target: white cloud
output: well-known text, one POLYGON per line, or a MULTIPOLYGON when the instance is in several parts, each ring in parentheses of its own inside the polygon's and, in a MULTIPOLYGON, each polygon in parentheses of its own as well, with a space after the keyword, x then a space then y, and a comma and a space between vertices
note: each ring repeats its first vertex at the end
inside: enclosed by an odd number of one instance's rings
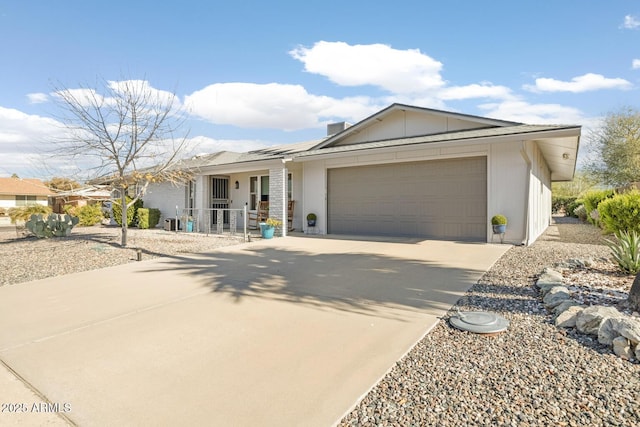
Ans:
POLYGON ((399 50, 383 44, 357 45, 352 45, 342 42, 333 42, 319 41, 310 48, 301 46, 289 52, 292 57, 304 63, 307 72, 323 75, 338 85, 347 86, 354 86, 373 85, 395 94, 416 93, 436 89, 443 87, 445 83, 440 74, 443 64, 416 49, 399 50))
POLYGON ((491 117, 499 119, 532 124, 574 124, 581 125, 586 123, 589 119, 585 117, 579 109, 558 104, 532 104, 519 100, 512 100, 499 103, 489 103, 480 105, 479 108, 486 111, 485 115, 491 117))
POLYGON ((640 21, 633 16, 631 15, 625 15, 623 23, 620 27, 626 29, 636 29, 640 28, 640 21))
POLYGON ((38 104, 47 102, 49 99, 48 95, 44 93, 29 93, 31 94, 27 94, 28 99, 31 104, 38 104))
POLYGON ((372 101, 366 97, 345 98, 341 100, 329 97, 309 94, 303 86, 274 83, 265 84, 243 83, 219 83, 208 86, 185 97, 185 105, 190 113, 214 123, 249 128, 269 128, 289 131, 322 126, 323 120, 335 117, 350 120, 360 119, 374 111, 371 106, 372 101))
POLYGON ((581 76, 575 77, 570 81, 563 81, 551 78, 537 78, 534 85, 525 85, 523 89, 534 92, 567 92, 578 93, 606 89, 630 89, 633 85, 628 81, 621 78, 607 78, 599 74, 588 73, 581 76))
POLYGON ((515 98, 511 90, 507 87, 498 85, 494 85, 490 83, 481 83, 479 84, 472 84, 464 86, 453 86, 442 89, 438 94, 441 99, 446 100, 461 100, 477 98, 511 99, 515 98))
POLYGON ((640 69, 640 59, 633 59, 632 62, 632 69, 640 69))
POLYGON ((2 161, 0 165, 0 175, 8 176, 15 172, 22 177, 41 176, 46 165, 45 156, 53 147, 53 139, 62 134, 64 130, 59 122, 52 119, 35 115, 30 115, 14 109, 0 107, 0 151, 2 155, 2 161))

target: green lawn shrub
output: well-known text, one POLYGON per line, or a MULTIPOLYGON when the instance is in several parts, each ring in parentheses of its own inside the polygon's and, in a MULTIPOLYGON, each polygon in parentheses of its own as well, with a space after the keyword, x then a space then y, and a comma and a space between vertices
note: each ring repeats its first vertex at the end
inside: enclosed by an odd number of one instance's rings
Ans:
POLYGON ((580 206, 584 206, 583 203, 582 199, 576 198, 575 199, 567 204, 565 208, 565 216, 578 217, 578 216, 575 211, 580 206))
MULTIPOLYGON (((137 210, 143 207, 143 201, 139 198, 134 204, 127 209, 127 225, 131 226, 136 224, 138 219, 137 216, 137 210)), ((114 219, 118 225, 122 226, 122 213, 121 200, 119 199, 117 200, 113 200, 112 205, 112 210, 114 219)), ((127 196, 126 199, 126 203, 129 204, 132 199, 127 196)))
POLYGON ((160 218, 160 210, 156 208, 140 208, 137 210, 138 220, 138 228, 143 229, 155 228, 159 222, 160 218))
POLYGON ((593 190, 584 194, 581 199, 585 207, 586 213, 586 219, 593 224, 596 225, 598 224, 598 219, 596 214, 592 214, 598 207, 601 202, 606 199, 614 196, 614 190, 593 190))
POLYGON ((79 226, 92 226, 102 222, 103 216, 101 205, 98 203, 94 204, 90 204, 80 207, 76 207, 73 211, 73 215, 79 217, 79 226))
POLYGON ((603 200, 597 207, 600 215, 600 221, 606 231, 611 233, 636 231, 640 234, 640 192, 636 191, 615 195, 614 197, 603 200))
POLYGON ((147 208, 140 208, 137 210, 138 220, 138 228, 143 229, 148 229, 149 227, 149 209, 147 208))
POLYGON ((47 216, 52 213, 52 209, 47 206, 36 204, 22 207, 9 208, 8 213, 11 220, 11 223, 15 223, 17 221, 26 221, 30 219, 32 214, 39 215, 47 216))

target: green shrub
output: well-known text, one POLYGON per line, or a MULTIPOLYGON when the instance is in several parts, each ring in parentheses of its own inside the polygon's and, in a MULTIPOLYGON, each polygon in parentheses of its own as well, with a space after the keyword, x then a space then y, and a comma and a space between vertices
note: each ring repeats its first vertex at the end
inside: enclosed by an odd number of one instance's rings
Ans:
POLYGON ((621 231, 635 231, 640 233, 640 192, 636 191, 626 193, 617 195, 602 201, 598 206, 598 210, 600 214, 600 220, 604 228, 608 232, 615 233, 621 231))
POLYGON ((160 221, 161 216, 161 212, 159 209, 155 208, 149 208, 149 228, 155 228, 158 224, 160 221))
POLYGON ((614 196, 614 190, 592 190, 583 195, 581 199, 584 205, 586 212, 586 216, 587 220, 593 224, 597 224, 597 220, 592 216, 592 212, 597 209, 599 204, 604 200, 614 196))
POLYGON ((84 206, 73 209, 73 215, 79 217, 79 226, 92 226, 97 224, 101 222, 103 217, 102 210, 100 204, 89 204, 84 206))
POLYGON ((621 268, 624 271, 631 274, 637 274, 640 270, 640 233, 634 230, 630 231, 620 231, 615 234, 616 241, 606 240, 607 244, 612 251, 613 258, 621 268))
POLYGON ((37 205, 32 205, 21 207, 10 208, 8 212, 10 218, 12 223, 14 223, 17 221, 26 221, 30 219, 32 215, 48 215, 52 213, 52 209, 47 206, 36 204, 37 205))
MULTIPOLYGON (((137 210, 143 207, 143 201, 139 198, 134 204, 127 209, 127 225, 130 226, 137 224, 137 210)), ((112 205, 112 210, 114 219, 118 225, 122 226, 122 213, 121 200, 119 199, 117 200, 113 200, 112 205)), ((126 203, 129 204, 132 199, 127 196, 126 199, 126 203)))
POLYGON ((147 208, 140 208, 137 210, 138 220, 138 228, 143 229, 148 229, 149 227, 149 209, 147 208))

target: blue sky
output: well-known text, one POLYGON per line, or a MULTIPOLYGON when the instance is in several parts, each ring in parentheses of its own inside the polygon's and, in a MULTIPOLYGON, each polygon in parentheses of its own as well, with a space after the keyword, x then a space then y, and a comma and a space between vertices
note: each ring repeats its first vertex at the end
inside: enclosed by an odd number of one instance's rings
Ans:
POLYGON ((354 123, 395 102, 530 123, 580 124, 586 127, 581 145, 586 148, 588 128, 597 125, 600 116, 624 106, 640 107, 640 2, 636 1, 459 1, 435 2, 308 1, 190 1, 174 2, 140 1, 0 1, 0 176, 47 177, 55 173, 42 167, 41 152, 47 151, 57 131, 56 107, 52 100, 53 82, 72 89, 103 78, 107 80, 144 79, 154 89, 174 92, 191 113, 188 126, 200 152, 227 150, 243 151, 264 146, 317 139, 325 135, 327 123, 344 120, 354 123))

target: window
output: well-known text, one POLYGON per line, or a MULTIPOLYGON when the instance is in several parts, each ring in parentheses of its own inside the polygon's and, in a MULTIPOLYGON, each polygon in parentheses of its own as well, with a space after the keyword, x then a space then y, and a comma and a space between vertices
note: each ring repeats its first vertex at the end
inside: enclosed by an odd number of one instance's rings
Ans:
MULTIPOLYGON (((251 176, 249 179, 249 206, 250 210, 257 210, 257 201, 269 201, 269 177, 267 174, 262 176, 251 176)), ((290 172, 287 177, 287 196, 288 200, 292 200, 292 175, 290 172)))
POLYGON ((36 204, 36 196, 28 195, 16 195, 15 198, 15 205, 18 206, 23 206, 32 205, 36 204))

